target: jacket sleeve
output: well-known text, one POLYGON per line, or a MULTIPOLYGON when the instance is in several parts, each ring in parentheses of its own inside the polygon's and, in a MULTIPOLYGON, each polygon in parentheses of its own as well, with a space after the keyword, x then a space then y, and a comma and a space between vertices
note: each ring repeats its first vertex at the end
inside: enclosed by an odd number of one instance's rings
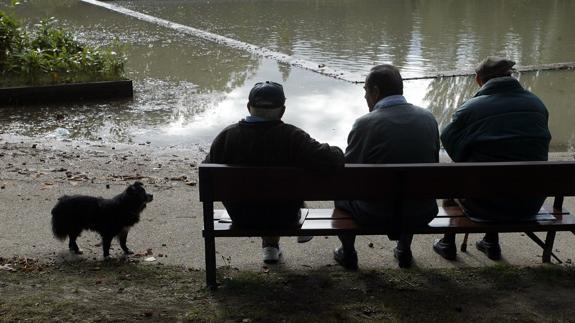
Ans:
POLYGON ((225 143, 225 133, 223 130, 213 141, 210 147, 210 151, 209 152, 202 163, 223 163, 223 160, 221 155, 221 151, 223 151, 225 143))
POLYGON ((344 167, 345 161, 342 150, 338 147, 329 145, 325 143, 319 143, 303 130, 297 128, 293 135, 294 137, 292 143, 292 151, 295 155, 296 163, 303 167, 321 171, 331 171, 342 168, 344 167))
POLYGON ((364 134, 365 127, 361 127, 360 122, 356 121, 353 126, 348 136, 348 145, 345 152, 345 159, 347 163, 364 163, 364 155, 365 147, 367 140, 365 132, 364 134))
POLYGON ((441 141, 446 151, 452 160, 456 162, 461 162, 466 160, 466 152, 471 138, 469 138, 467 128, 469 125, 468 118, 469 120, 469 111, 463 106, 453 113, 451 122, 442 130, 441 137, 441 141))

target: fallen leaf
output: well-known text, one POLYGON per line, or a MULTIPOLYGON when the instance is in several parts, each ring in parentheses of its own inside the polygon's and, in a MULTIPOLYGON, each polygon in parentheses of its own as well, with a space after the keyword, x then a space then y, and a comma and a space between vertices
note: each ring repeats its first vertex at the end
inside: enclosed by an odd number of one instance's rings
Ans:
POLYGON ((3 270, 12 272, 16 272, 16 269, 13 268, 8 264, 4 265, 0 265, 0 270, 3 270))
POLYGON ((171 177, 170 180, 175 181, 185 181, 187 180, 187 176, 185 175, 180 175, 182 176, 175 177, 171 177))

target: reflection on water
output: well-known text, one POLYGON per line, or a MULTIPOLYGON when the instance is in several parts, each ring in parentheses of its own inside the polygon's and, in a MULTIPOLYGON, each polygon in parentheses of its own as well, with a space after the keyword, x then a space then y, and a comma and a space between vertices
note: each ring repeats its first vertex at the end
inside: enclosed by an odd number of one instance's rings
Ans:
MULTIPOLYGON (((149 141, 158 146, 208 144, 223 127, 245 116, 247 96, 253 83, 263 80, 283 82, 287 97, 285 121, 301 127, 319 140, 345 147, 346 138, 355 118, 367 112, 361 86, 332 79, 244 52, 201 40, 73 0, 28 0, 16 9, 17 14, 33 24, 43 17, 54 16, 76 33, 80 39, 98 45, 110 44, 116 39, 124 45, 128 57, 127 74, 135 83, 134 101, 59 106, 11 107, 0 109, 0 132, 34 136, 51 135, 60 128, 67 129, 72 138, 140 143, 149 141)), ((448 1, 336 0, 314 1, 301 0, 283 1, 265 0, 226 1, 220 0, 170 1, 115 1, 144 12, 306 59, 322 62, 331 67, 363 74, 376 63, 390 62, 399 66, 405 76, 457 69, 468 69, 488 54, 504 54, 516 59, 522 66, 575 60, 575 33, 570 26, 571 15, 575 14, 575 1, 448 1)), ((575 117, 575 71, 527 73, 518 76, 523 84, 541 97, 549 108, 553 150, 574 149, 575 132, 572 126, 575 117)), ((442 126, 448 123, 455 108, 479 89, 470 76, 429 80, 407 81, 404 93, 410 102, 429 108, 442 126)))
POLYGON ((575 1, 551 0, 547 1, 533 0, 468 0, 464 1, 422 0, 401 1, 393 0, 327 0, 321 1, 299 0, 238 0, 186 1, 122 0, 115 3, 172 21, 202 29, 313 61, 322 62, 331 67, 348 71, 366 73, 369 66, 379 62, 390 62, 402 68, 403 76, 414 76, 435 72, 469 68, 486 56, 497 53, 515 59, 521 66, 573 60, 575 32, 572 27, 572 17, 575 13, 575 1))

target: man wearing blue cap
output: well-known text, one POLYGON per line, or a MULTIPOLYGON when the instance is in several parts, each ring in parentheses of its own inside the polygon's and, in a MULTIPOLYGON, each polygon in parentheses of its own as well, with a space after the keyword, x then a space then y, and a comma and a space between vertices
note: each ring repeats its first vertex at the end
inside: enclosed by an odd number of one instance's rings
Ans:
MULTIPOLYGON (((283 87, 278 83, 267 81, 255 84, 250 92, 247 107, 249 115, 242 120, 225 128, 213 141, 206 162, 256 166, 290 166, 310 168, 320 171, 332 171, 344 167, 344 159, 343 152, 337 147, 321 144, 312 138, 304 131, 292 125, 280 121, 286 109, 283 87)), ((254 203, 247 201, 240 203, 224 203, 234 225, 246 227, 281 227, 297 225, 300 217, 300 211, 303 201, 254 203)), ((279 237, 262 237, 263 259, 265 263, 276 263, 282 254, 279 245, 279 237)))

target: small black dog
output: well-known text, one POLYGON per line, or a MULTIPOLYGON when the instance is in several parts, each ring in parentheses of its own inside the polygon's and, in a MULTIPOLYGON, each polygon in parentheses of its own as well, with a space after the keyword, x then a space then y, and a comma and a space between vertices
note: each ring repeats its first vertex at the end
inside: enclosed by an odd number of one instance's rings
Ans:
POLYGON ((120 194, 110 199, 80 195, 69 196, 65 195, 59 198, 58 202, 52 210, 52 230, 56 238, 63 240, 69 236, 69 249, 76 254, 83 254, 75 241, 83 230, 91 230, 101 234, 104 257, 108 257, 111 242, 116 235, 125 254, 133 254, 126 245, 127 237, 130 227, 139 222, 140 214, 149 202, 153 201, 153 195, 146 192, 141 182, 135 182, 120 194))

